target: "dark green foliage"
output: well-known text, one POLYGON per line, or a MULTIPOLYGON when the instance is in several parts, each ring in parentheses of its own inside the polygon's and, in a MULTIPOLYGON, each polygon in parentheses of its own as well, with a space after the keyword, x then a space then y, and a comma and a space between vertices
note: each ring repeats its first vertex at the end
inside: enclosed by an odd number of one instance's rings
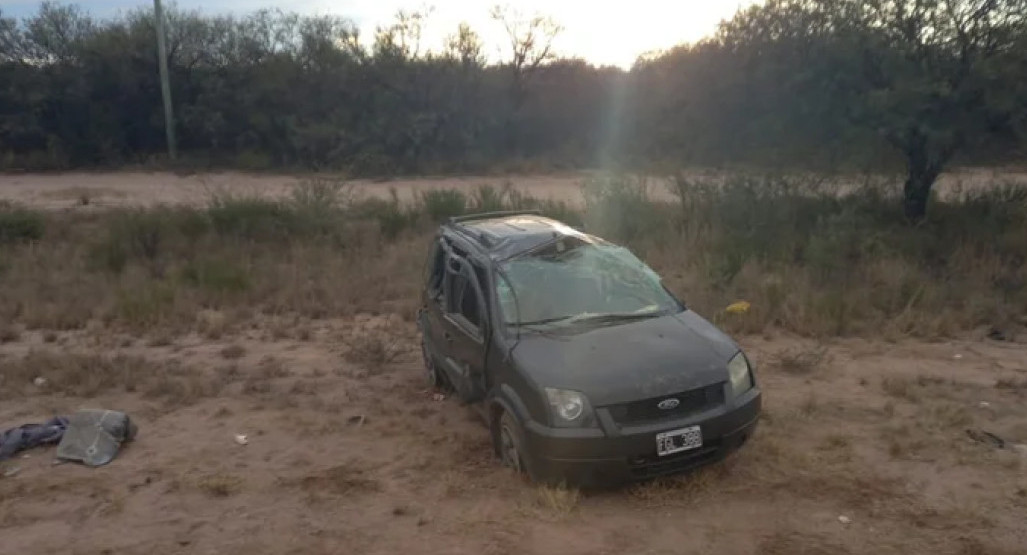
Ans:
POLYGON ((0 203, 0 244, 11 243, 19 243, 36 241, 42 238, 46 227, 44 218, 41 213, 0 203))
POLYGON ((258 197, 243 197, 219 196, 212 199, 207 211, 214 231, 220 235, 256 241, 284 240, 299 235, 304 235, 318 223, 303 220, 299 211, 282 201, 258 197))
POLYGON ((418 215, 415 211, 411 211, 402 205, 395 189, 391 189, 389 199, 370 198, 352 202, 349 207, 349 214, 356 219, 369 218, 375 220, 378 224, 379 230, 385 238, 390 240, 394 239, 405 229, 417 223, 418 215))
POLYGON ((249 289, 251 282, 245 269, 228 261, 219 259, 202 259, 189 262, 183 267, 181 273, 183 281, 188 284, 215 293, 227 293, 240 292, 249 289))
MULTIPOLYGON (((172 9, 167 12, 169 67, 183 164, 227 166, 257 171, 278 168, 331 168, 372 175, 482 169, 512 160, 551 162, 587 161, 598 144, 594 116, 605 104, 609 81, 607 74, 573 60, 524 70, 515 84, 506 67, 485 66, 477 33, 463 25, 439 53, 425 54, 429 44, 418 45, 423 16, 415 13, 378 31, 370 48, 359 42, 352 22, 336 16, 305 16, 268 9, 243 16, 209 16, 172 9), (517 85, 517 118, 513 117, 511 89, 517 85)), ((0 168, 33 170, 160 161, 165 150, 160 91, 154 55, 152 11, 143 8, 109 20, 94 20, 80 10, 47 2, 37 15, 18 21, 0 16, 0 147, 0 168)))
MULTIPOLYGON (((498 65, 485 64, 480 37, 462 25, 439 52, 425 53, 431 45, 418 43, 426 15, 409 12, 376 33, 372 46, 362 45, 351 22, 334 16, 304 16, 268 9, 237 18, 171 10, 168 15, 170 67, 183 165, 236 167, 253 170, 294 168, 347 170, 361 175, 494 170, 524 171, 590 167, 607 169, 689 165, 829 170, 854 168, 906 172, 903 200, 907 217, 922 220, 936 176, 952 163, 992 163, 1013 160, 1022 152, 1027 112, 1027 0, 866 1, 856 0, 767 0, 736 13, 710 38, 641 59, 629 71, 594 67, 581 60, 555 59, 545 47, 558 27, 539 17, 532 36, 512 41, 519 54, 498 65)), ((161 162, 165 146, 150 10, 136 10, 110 20, 94 20, 77 8, 44 2, 38 14, 20 21, 0 18, 0 169, 48 169, 161 162)), ((281 204, 244 207, 276 236, 332 230, 318 196, 333 187, 325 182, 299 202, 317 204, 315 225, 286 221, 292 213, 281 204)), ((247 237, 259 231, 244 225, 223 206, 218 208, 217 229, 247 237)), ((506 192, 482 187, 464 207, 498 207, 506 192)), ((437 198, 435 218, 458 213, 455 198, 437 198)), ((381 211, 383 229, 402 229, 399 213, 381 211)))
POLYGON ((656 235, 657 231, 668 222, 663 206, 652 201, 649 196, 646 180, 617 175, 608 175, 593 178, 585 182, 582 189, 585 202, 584 224, 588 231, 614 240, 630 243, 646 235, 651 236, 656 235))
POLYGON ((435 189, 422 192, 418 195, 418 200, 423 210, 432 222, 440 223, 451 217, 464 214, 468 208, 468 198, 462 191, 451 189, 435 189))

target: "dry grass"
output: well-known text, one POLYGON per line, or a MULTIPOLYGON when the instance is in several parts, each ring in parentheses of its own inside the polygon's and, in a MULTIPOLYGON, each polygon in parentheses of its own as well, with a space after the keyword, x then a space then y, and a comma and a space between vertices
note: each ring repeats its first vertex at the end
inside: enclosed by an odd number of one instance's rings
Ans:
POLYGON ((756 552, 759 555, 842 555, 853 552, 844 546, 805 531, 792 530, 790 531, 779 531, 766 536, 759 542, 756 552))
POLYGON ((21 332, 16 325, 8 322, 0 323, 0 344, 15 342, 19 340, 21 336, 21 332))
POLYGON ((781 350, 771 355, 771 363, 776 367, 787 373, 797 375, 807 375, 813 373, 824 363, 828 360, 828 352, 826 347, 820 346, 809 348, 797 348, 781 350))
POLYGON ((567 516, 577 508, 580 498, 580 494, 579 490, 562 486, 554 486, 545 485, 537 487, 535 502, 536 506, 545 512, 549 517, 562 518, 567 516))
POLYGON ((394 361, 408 348, 402 337, 393 331, 391 327, 369 328, 354 330, 344 341, 347 347, 346 358, 349 361, 371 369, 379 369, 383 366, 394 361))
POLYGON ((726 464, 722 463, 711 467, 704 467, 682 475, 660 478, 640 483, 632 487, 628 492, 632 497, 649 507, 658 506, 669 506, 693 503, 696 499, 708 492, 722 479, 727 471, 726 464))
POLYGON ((911 380, 907 378, 897 377, 886 377, 881 382, 881 389, 888 396, 912 402, 917 402, 918 398, 916 384, 911 380))
POLYGON ((45 350, 32 350, 20 358, 0 358, 0 398, 8 398, 28 394, 58 393, 75 397, 88 398, 115 391, 140 392, 149 397, 164 399, 175 405, 188 405, 206 397, 216 396, 220 392, 222 383, 192 367, 183 366, 175 362, 158 362, 151 359, 122 355, 107 356, 89 353, 60 352, 45 350), (46 385, 43 389, 32 385, 36 378, 46 379, 46 385))
POLYGON ((209 497, 220 498, 228 497, 239 493, 243 488, 243 480, 237 476, 222 472, 205 476, 196 481, 197 488, 209 497))
POLYGON ((382 484, 369 473, 367 469, 354 463, 345 463, 312 473, 298 479, 284 480, 283 484, 298 487, 312 494, 346 495, 377 492, 382 490, 382 484))
POLYGON ((246 353, 246 349, 242 346, 238 344, 234 344, 224 347, 220 352, 220 354, 223 358, 231 360, 242 358, 246 353))
MULTIPOLYGON (((159 329, 174 336, 195 331, 212 340, 233 332, 243 308, 276 317, 283 327, 273 333, 307 341, 312 335, 306 327, 284 324, 297 318, 348 317, 358 313, 396 313, 409 320, 414 314, 433 218, 455 210, 538 207, 575 224, 587 218, 591 230, 632 247, 692 306, 730 331, 758 332, 774 326, 815 337, 850 334, 939 337, 985 325, 1016 329, 1024 315, 1013 308, 1027 305, 1027 267, 1010 263, 1027 255, 1027 223, 1019 194, 996 186, 953 197, 934 207, 932 220, 920 228, 908 228, 896 214, 896 188, 869 185, 842 196, 824 185, 800 180, 729 178, 714 183, 680 182, 671 204, 654 198, 637 181, 610 177, 589 182, 584 188, 587 212, 583 214, 512 191, 481 188, 473 199, 455 191, 438 193, 414 206, 359 201, 342 187, 305 184, 284 200, 216 197, 207 208, 162 208, 33 216, 39 248, 1 244, 6 295, 0 297, 0 321, 17 322, 30 329, 59 330, 82 329, 91 319, 136 335, 159 329), (724 307, 740 298, 752 302, 745 314, 724 314, 724 307)), ((778 353, 782 371, 802 374, 823 364, 824 353, 816 349, 778 353)), ((393 346, 355 339, 354 357, 376 366, 395 355, 393 346)))
POLYGON ((1027 391, 1027 378, 1003 378, 996 381, 995 387, 999 389, 1017 392, 1027 391))

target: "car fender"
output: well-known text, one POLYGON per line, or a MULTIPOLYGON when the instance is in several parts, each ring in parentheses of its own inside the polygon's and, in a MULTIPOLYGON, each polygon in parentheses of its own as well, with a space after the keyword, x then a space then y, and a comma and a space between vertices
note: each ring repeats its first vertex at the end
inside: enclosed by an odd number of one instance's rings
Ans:
POLYGON ((498 426, 499 416, 504 412, 511 414, 522 428, 526 428, 526 422, 530 420, 530 414, 525 404, 515 390, 507 384, 499 384, 490 391, 487 401, 489 420, 489 427, 493 437, 493 441, 498 453, 498 426))

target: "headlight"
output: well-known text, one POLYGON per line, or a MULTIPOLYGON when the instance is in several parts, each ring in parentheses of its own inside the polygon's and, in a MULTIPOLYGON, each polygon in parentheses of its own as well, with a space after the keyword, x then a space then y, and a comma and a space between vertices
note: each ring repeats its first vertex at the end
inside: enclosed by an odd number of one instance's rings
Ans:
POLYGON ((576 427, 590 425, 592 418, 592 411, 585 396, 581 392, 549 388, 545 388, 546 395, 551 409, 555 426, 562 427, 576 427))
POLYGON ((753 387, 753 380, 749 364, 744 354, 740 350, 729 362, 727 366, 731 383, 732 395, 737 396, 747 391, 753 387))

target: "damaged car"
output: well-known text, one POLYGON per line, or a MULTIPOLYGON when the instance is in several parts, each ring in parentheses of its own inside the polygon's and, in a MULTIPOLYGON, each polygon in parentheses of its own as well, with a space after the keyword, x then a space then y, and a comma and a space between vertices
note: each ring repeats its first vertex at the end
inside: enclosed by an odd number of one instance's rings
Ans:
POLYGON ((753 435, 761 410, 761 394, 751 362, 734 341, 675 298, 663 285, 659 276, 627 249, 538 214, 521 212, 483 214, 454 218, 440 228, 429 257, 418 321, 427 376, 433 386, 452 390, 464 402, 479 407, 490 429, 496 454, 505 465, 541 482, 600 487, 686 471, 719 460, 740 447, 753 435))

